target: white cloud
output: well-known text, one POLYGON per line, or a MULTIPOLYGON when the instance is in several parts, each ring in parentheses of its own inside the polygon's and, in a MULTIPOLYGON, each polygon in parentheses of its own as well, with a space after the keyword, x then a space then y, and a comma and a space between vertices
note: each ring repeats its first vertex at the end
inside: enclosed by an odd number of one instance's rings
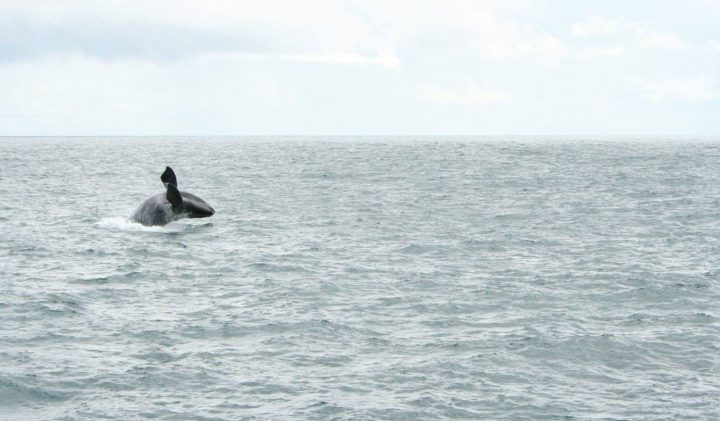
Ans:
POLYGON ((619 35, 624 22, 623 18, 610 19, 601 17, 591 17, 575 23, 572 27, 572 35, 576 37, 610 37, 619 35))
POLYGON ((697 76, 699 77, 669 78, 655 79, 642 81, 638 83, 642 93, 642 97, 651 102, 655 103, 680 101, 683 102, 701 102, 720 99, 720 90, 716 81, 706 76, 697 76))
POLYGON ((401 65, 399 58, 391 51, 387 51, 373 56, 369 56, 356 53, 324 54, 311 54, 287 55, 282 58, 292 61, 311 62, 335 64, 369 64, 376 65, 392 69, 398 69, 401 65))
POLYGON ((611 39, 615 41, 619 41, 626 45, 631 45, 638 48, 677 50, 687 47, 680 36, 674 33, 661 31, 658 30, 648 23, 640 21, 628 20, 623 17, 609 18, 595 16, 575 23, 572 27, 572 35, 577 38, 590 38, 611 39))
POLYGON ((447 51, 454 50, 464 55, 469 56, 496 59, 506 59, 525 58, 553 59, 567 54, 567 49, 562 40, 547 31, 517 20, 503 18, 503 13, 533 9, 534 1, 498 1, 478 0, 424 1, 396 0, 371 2, 372 6, 364 9, 379 40, 394 46, 396 50, 407 48, 414 48, 421 45, 434 49, 447 51))
POLYGON ((647 28, 639 28, 635 31, 636 39, 636 45, 641 48, 649 48, 671 50, 679 50, 683 49, 687 46, 678 35, 674 33, 657 31, 647 28))
POLYGON ((205 54, 192 59, 201 62, 222 62, 227 60, 234 61, 238 60, 259 62, 263 61, 274 62, 297 62, 316 63, 336 65, 353 65, 358 64, 379 66, 390 69, 396 70, 401 67, 401 61, 393 51, 384 51, 376 55, 366 55, 355 53, 301 54, 275 53, 238 53, 226 52, 205 54))
POLYGON ((442 103, 461 104, 471 104, 488 103, 507 102, 511 100, 511 96, 509 93, 492 89, 489 83, 485 81, 479 84, 469 80, 465 80, 450 87, 441 87, 435 84, 427 84, 422 89, 422 96, 425 100, 442 103))
POLYGON ((558 38, 546 33, 539 33, 527 31, 519 31, 514 33, 505 33, 505 37, 493 39, 490 36, 478 43, 476 51, 480 57, 506 59, 521 58, 557 59, 568 54, 571 50, 558 38))
POLYGON ((582 58, 591 57, 615 57, 620 56, 626 53, 627 49, 621 46, 590 46, 592 47, 578 48, 575 51, 575 55, 582 58))

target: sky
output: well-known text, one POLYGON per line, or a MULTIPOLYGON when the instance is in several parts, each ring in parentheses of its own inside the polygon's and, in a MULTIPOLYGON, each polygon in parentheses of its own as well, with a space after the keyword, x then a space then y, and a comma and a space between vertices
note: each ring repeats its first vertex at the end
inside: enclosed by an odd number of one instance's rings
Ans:
POLYGON ((0 0, 0 136, 61 135, 105 136, 144 135, 662 135, 720 136, 720 0, 555 1, 551 0, 317 0, 199 1, 142 0, 68 1, 0 0))

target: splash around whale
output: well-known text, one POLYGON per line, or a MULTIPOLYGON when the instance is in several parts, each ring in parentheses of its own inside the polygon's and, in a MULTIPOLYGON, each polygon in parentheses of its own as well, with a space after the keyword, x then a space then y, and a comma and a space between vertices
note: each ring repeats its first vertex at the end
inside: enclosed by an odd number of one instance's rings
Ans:
POLYGON ((138 222, 146 226, 160 226, 165 225, 173 221, 185 218, 202 218, 209 217, 215 214, 215 210, 203 200, 191 193, 179 191, 176 177, 174 171, 169 167, 167 167, 161 176, 161 180, 166 188, 166 192, 157 194, 146 199, 137 209, 130 218, 134 221, 138 222))

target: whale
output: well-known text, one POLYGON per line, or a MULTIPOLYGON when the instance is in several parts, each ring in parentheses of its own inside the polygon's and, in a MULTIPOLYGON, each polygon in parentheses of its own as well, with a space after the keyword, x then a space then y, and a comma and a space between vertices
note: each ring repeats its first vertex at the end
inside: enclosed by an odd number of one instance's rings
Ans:
POLYGON ((215 215, 215 210, 201 198, 188 192, 179 191, 176 175, 170 167, 167 166, 160 178, 166 190, 164 193, 159 193, 148 198, 138 207, 131 217, 132 220, 146 226, 162 226, 174 221, 185 218, 203 218, 215 215))

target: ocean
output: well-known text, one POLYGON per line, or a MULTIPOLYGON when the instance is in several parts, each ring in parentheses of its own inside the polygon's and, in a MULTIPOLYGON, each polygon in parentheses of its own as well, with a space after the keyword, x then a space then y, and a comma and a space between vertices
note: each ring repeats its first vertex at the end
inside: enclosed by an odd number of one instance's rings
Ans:
POLYGON ((716 419, 720 417, 720 139, 612 138, 375 137, 99 138, 0 138, 0 420, 148 419, 369 420, 716 419), (175 169, 180 189, 198 195, 217 210, 212 218, 180 220, 163 227, 146 227, 128 220, 142 200, 164 190, 159 177, 167 165, 175 169))

